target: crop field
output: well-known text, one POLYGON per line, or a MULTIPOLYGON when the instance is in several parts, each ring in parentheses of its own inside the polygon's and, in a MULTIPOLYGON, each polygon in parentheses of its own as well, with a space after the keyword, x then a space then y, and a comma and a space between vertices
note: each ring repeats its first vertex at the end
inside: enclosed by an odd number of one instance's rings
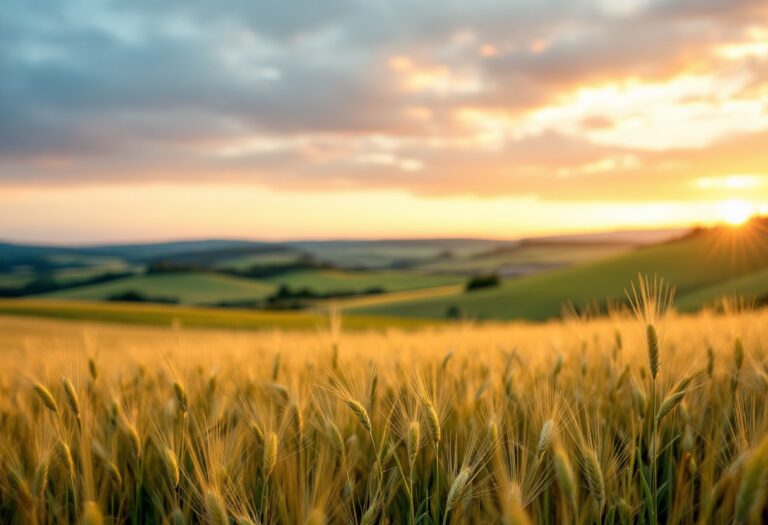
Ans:
POLYGON ((219 261, 215 264, 215 268, 241 270, 246 270, 251 267, 262 265, 271 265, 288 264, 296 262, 300 257, 298 253, 287 251, 276 251, 274 252, 259 253, 248 255, 242 255, 237 257, 229 258, 219 261))
POLYGON ((664 287, 644 280, 633 303, 635 309, 596 319, 571 317, 542 324, 449 324, 409 330, 394 327, 349 331, 337 316, 309 331, 275 329, 265 332, 129 326, 0 317, 0 429, 0 523, 198 523, 363 524, 386 523, 622 524, 765 523, 768 473, 768 348, 768 312, 729 306, 724 313, 665 314, 669 299, 664 287))
POLYGON ((763 300, 768 297, 768 269, 764 270, 758 271, 701 289, 685 295, 679 303, 679 307, 682 309, 692 310, 701 305, 715 302, 720 298, 725 296, 742 297, 747 301, 756 301, 763 300))
MULTIPOLYGON (((313 311, 266 311, 194 307, 172 305, 131 303, 100 303, 96 302, 52 299, 38 299, 8 300, 0 299, 0 315, 61 319, 155 326, 171 326, 199 328, 215 328, 257 330, 289 329, 314 330, 326 323, 327 315, 313 311)), ((377 329, 385 327, 392 327, 409 329, 434 324, 434 321, 411 318, 393 318, 380 316, 350 315, 345 317, 345 326, 354 329, 377 329)))
POLYGON ((186 304, 209 304, 226 301, 262 299, 272 293, 275 289, 271 284, 244 278, 222 275, 195 272, 179 274, 161 274, 133 276, 112 281, 53 292, 45 295, 47 297, 61 299, 102 300, 114 295, 134 291, 155 296, 172 298, 186 304))
POLYGON ((768 260, 768 244, 762 231, 757 238, 744 237, 744 232, 723 230, 676 241, 637 249, 616 257, 543 273, 523 278, 506 280, 499 287, 451 296, 429 297, 362 307, 353 311, 373 315, 393 315, 442 318, 450 307, 455 306, 466 316, 475 319, 517 319, 544 320, 558 317, 566 301, 578 306, 589 305, 596 301, 623 300, 626 286, 638 273, 661 275, 677 285, 677 298, 682 309, 693 310, 714 302, 722 295, 737 294, 759 298, 765 294, 766 264, 768 260))
POLYGON ((571 245, 564 243, 540 243, 513 247, 470 257, 455 258, 419 265, 418 269, 444 273, 467 273, 472 274, 498 272, 503 274, 512 273, 521 275, 534 272, 538 270, 586 263, 619 255, 636 248, 634 244, 610 243, 590 243, 571 245))
POLYGON ((376 287, 393 292, 463 283, 464 279, 460 277, 447 275, 433 275, 410 272, 388 271, 377 271, 355 272, 332 270, 312 270, 291 272, 266 279, 265 281, 277 285, 286 285, 294 289, 309 288, 321 293, 343 290, 361 292, 367 289, 376 287))

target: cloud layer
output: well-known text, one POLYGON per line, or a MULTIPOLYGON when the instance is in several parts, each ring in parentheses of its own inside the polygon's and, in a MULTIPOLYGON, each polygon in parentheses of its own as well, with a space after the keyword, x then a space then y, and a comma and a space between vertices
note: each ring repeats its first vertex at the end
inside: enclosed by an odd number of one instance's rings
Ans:
POLYGON ((768 5, 764 0, 552 0, 407 2, 400 0, 329 0, 320 4, 298 0, 217 2, 9 0, 0 17, 0 186, 153 182, 253 183, 285 191, 401 190, 420 195, 531 196, 553 200, 635 200, 682 199, 723 186, 699 182, 746 175, 768 181, 768 5))

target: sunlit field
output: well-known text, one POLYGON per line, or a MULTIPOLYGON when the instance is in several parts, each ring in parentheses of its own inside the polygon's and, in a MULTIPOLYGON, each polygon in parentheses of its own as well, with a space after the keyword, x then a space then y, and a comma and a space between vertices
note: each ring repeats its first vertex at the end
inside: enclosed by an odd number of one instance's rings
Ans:
POLYGON ((647 290, 635 303, 637 310, 592 320, 575 317, 545 324, 445 325, 434 328, 345 331, 337 318, 315 331, 238 332, 174 328, 147 328, 1 317, 0 428, 0 523, 282 523, 286 524, 359 523, 506 523, 765 523, 765 483, 768 470, 768 375, 765 367, 768 313, 731 307, 720 313, 703 312, 694 316, 661 315, 664 294, 647 290))
POLYGON ((0 14, 0 525, 768 525, 768 0, 240 1, 37 0, 4 2, 0 14))

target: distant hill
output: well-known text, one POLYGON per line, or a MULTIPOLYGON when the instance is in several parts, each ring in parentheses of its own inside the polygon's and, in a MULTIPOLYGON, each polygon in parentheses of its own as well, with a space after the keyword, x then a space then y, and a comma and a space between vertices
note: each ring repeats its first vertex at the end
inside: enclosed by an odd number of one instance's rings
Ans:
POLYGON ((689 308, 700 306, 705 299, 711 299, 720 290, 727 291, 729 282, 744 291, 755 284, 746 277, 768 269, 768 220, 753 220, 751 224, 738 229, 724 227, 698 231, 679 239, 641 248, 605 260, 538 274, 530 277, 508 280, 498 287, 485 290, 438 297, 391 303, 352 310, 356 312, 421 317, 443 317, 450 309, 470 318, 525 319, 542 320, 558 316, 564 303, 571 302, 578 307, 587 305, 593 301, 604 302, 609 299, 624 300, 625 290, 638 273, 662 276, 677 287, 679 303, 689 308))
POLYGON ((189 272, 189 273, 138 275, 103 283, 79 287, 46 294, 41 297, 57 299, 105 300, 131 293, 137 293, 151 298, 158 297, 185 304, 208 305, 229 301, 254 300, 263 299, 276 289, 273 285, 254 280, 222 275, 189 272))
MULTIPOLYGON (((390 315, 442 317, 449 308, 480 317, 543 317, 557 312, 562 298, 536 289, 526 308, 510 307, 506 297, 526 280, 520 277, 538 274, 555 275, 552 269, 579 268, 608 259, 633 254, 651 243, 698 234, 679 230, 651 231, 555 236, 510 241, 489 239, 421 239, 264 242, 244 240, 209 240, 81 246, 41 246, 0 243, 0 297, 41 297, 95 301, 176 302, 183 304, 230 306, 235 305, 262 308, 312 308, 341 299, 358 308, 386 309, 390 315), (462 291, 473 276, 502 286, 465 295, 462 291)), ((587 296, 575 294, 574 301, 587 296)))
POLYGON ((561 242, 584 243, 624 243, 642 245, 654 244, 667 241, 682 236, 691 229, 688 228, 675 228, 671 229, 629 230, 576 234, 557 235, 522 238, 519 242, 561 242))
POLYGON ((653 230, 647 231, 568 235, 526 239, 515 241, 488 239, 442 238, 430 239, 334 240, 271 242, 230 239, 221 239, 142 243, 65 246, 0 243, 0 273, 21 266, 47 271, 54 268, 89 267, 103 258, 119 259, 128 264, 145 263, 158 260, 168 260, 207 266, 226 267, 228 260, 237 261, 234 265, 241 266, 252 256, 270 255, 270 259, 309 257, 342 268, 409 268, 449 259, 466 259, 522 243, 539 241, 554 242, 621 242, 637 245, 681 235, 681 230, 653 230), (56 262, 63 257, 65 262, 56 262))
POLYGON ((24 266, 38 271, 59 268, 87 267, 106 259, 112 260, 119 259, 127 263, 135 263, 192 252, 199 253, 207 253, 219 250, 250 249, 263 249, 268 243, 245 241, 219 240, 206 240, 202 241, 188 241, 142 244, 75 246, 46 246, 4 243, 0 243, 0 271, 6 271, 18 266, 24 266))
POLYGON ((73 246, 40 245, 0 242, 0 263, 8 264, 13 262, 48 257, 55 255, 117 257, 130 261, 145 261, 164 258, 190 258, 207 254, 228 252, 235 255, 263 252, 292 252, 309 254, 343 266, 367 266, 366 262, 374 262, 372 266, 380 267, 396 261, 426 259, 448 255, 461 257, 478 254, 499 247, 512 246, 522 242, 541 241, 564 242, 598 241, 603 242, 625 242, 635 244, 647 244, 682 234, 682 230, 670 229, 568 235, 532 238, 515 241, 492 239, 410 239, 332 240, 269 242, 234 239, 217 239, 144 243, 108 244, 73 246))
POLYGON ((266 242, 235 240, 215 240, 174 241, 170 242, 132 244, 98 245, 81 247, 76 249, 80 253, 99 255, 119 256, 131 260, 142 260, 173 256, 188 253, 200 253, 223 250, 263 249, 271 244, 266 242))

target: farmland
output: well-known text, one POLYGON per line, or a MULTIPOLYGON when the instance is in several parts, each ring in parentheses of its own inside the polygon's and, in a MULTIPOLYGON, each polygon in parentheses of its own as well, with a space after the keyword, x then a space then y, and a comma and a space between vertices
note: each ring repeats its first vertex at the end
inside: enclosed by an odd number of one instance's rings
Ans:
POLYGON ((5 1, 0 18, 0 525, 768 525, 768 0, 389 1, 182 2, 5 1))
MULTIPOLYGON (((206 308, 156 304, 122 303, 108 303, 51 299, 0 300, 0 315, 89 321, 157 326, 180 326, 198 328, 216 328, 258 330, 296 329, 313 330, 326 323, 327 313, 307 312, 260 311, 237 309, 206 308)), ((436 321, 415 319, 359 315, 345 316, 345 326, 352 329, 393 328, 412 328, 433 325, 436 321)))
POLYGON ((146 294, 150 296, 173 298, 184 304, 212 304, 217 302, 244 299, 259 299, 267 296, 275 289, 272 285, 252 280, 229 276, 191 272, 167 275, 161 274, 134 276, 98 284, 74 288, 45 294, 44 297, 64 299, 105 300, 117 294, 133 291, 146 294))
POLYGON ((294 288, 309 288, 321 292, 331 292, 335 290, 345 290, 362 291, 369 288, 379 288, 383 290, 394 292, 462 283, 464 279, 458 276, 446 275, 433 275, 417 272, 391 271, 376 271, 358 272, 325 270, 327 271, 309 271, 293 272, 276 276, 265 280, 276 285, 284 285, 294 288))
MULTIPOLYGON (((663 313, 664 289, 650 283, 637 301, 637 317, 617 314, 596 320, 570 319, 539 324, 438 325, 396 328, 388 323, 351 330, 360 320, 305 319, 298 324, 275 324, 266 332, 234 330, 199 330, 184 309, 176 322, 155 327, 52 321, 0 316, 2 408, 0 521, 60 523, 148 522, 203 523, 616 523, 620 524, 762 522, 766 502, 752 482, 768 476, 768 371, 764 368, 767 313, 743 310, 682 316, 663 313)), ((149 315, 157 306, 136 305, 133 315, 149 315)), ((93 309, 125 308, 92 304, 93 309)))
MULTIPOLYGON (((343 308, 384 308, 388 317, 421 315, 410 306, 412 301, 465 299, 464 287, 475 276, 498 275, 507 282, 567 268, 581 267, 635 251, 641 247, 674 236, 675 232, 621 233, 521 241, 517 242, 463 239, 440 239, 389 241, 341 241, 270 243, 246 241, 198 241, 72 248, 0 244, 0 294, 7 297, 93 301, 120 301, 283 310, 318 310, 334 303, 343 308)), ((427 316, 436 319, 444 316, 443 303, 438 307, 427 311, 427 316)), ((517 311, 523 317, 536 318, 537 311, 517 311)))
POLYGON ((612 299, 624 301, 626 284, 639 273, 659 275, 676 284, 678 301, 688 309, 699 308, 730 292, 743 293, 759 293, 759 288, 752 288, 761 278, 768 263, 768 250, 763 231, 758 239, 742 237, 743 232, 724 229, 704 233, 680 240, 641 248, 625 254, 600 261, 544 273, 521 279, 507 280, 498 288, 454 295, 389 303, 385 305, 360 308, 360 312, 385 315, 395 312, 399 315, 436 318, 444 315, 448 308, 455 306, 470 318, 521 318, 542 320, 558 316, 567 302, 582 307, 612 299), (736 287, 723 284, 742 277, 746 281, 734 281, 736 287))
POLYGON ((701 229, 685 234, 656 232, 522 240, 517 242, 457 240, 316 242, 280 244, 228 241, 97 247, 64 251, 52 248, 13 247, 0 250, 0 263, 5 261, 5 273, 0 272, 0 290, 8 297, 66 300, 159 303, 253 309, 264 311, 295 310, 310 314, 336 306, 347 314, 390 318, 496 320, 512 319, 545 320, 558 317, 565 307, 602 310, 611 302, 626 303, 625 284, 641 273, 661 276, 677 284, 676 306, 689 312, 717 303, 724 295, 742 296, 761 305, 768 297, 765 272, 768 267, 768 244, 764 221, 757 219, 745 227, 701 229), (492 276, 491 285, 468 290, 471 279, 492 276))

